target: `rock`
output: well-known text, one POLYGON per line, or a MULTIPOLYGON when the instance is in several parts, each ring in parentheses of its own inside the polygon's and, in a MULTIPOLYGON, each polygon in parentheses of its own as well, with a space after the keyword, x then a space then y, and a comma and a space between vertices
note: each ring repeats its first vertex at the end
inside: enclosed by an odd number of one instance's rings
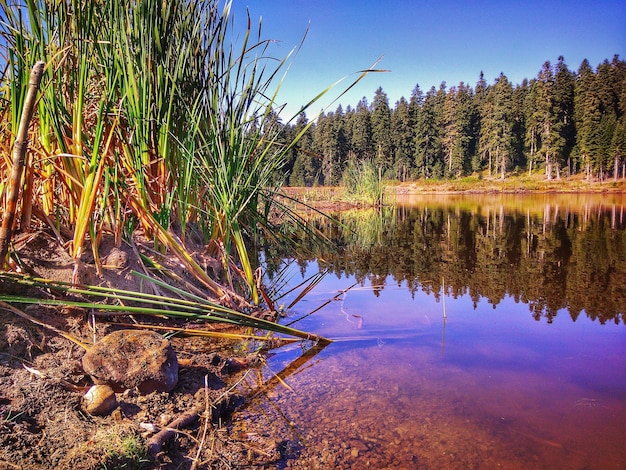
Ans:
POLYGON ((92 415, 107 415, 117 407, 118 403, 113 389, 107 385, 93 385, 83 397, 83 404, 86 411, 92 415))
POLYGON ((103 263, 103 267, 110 269, 119 270, 123 269, 127 266, 128 260, 128 254, 117 247, 113 247, 110 252, 105 258, 103 263))
POLYGON ((119 330, 106 336, 99 341, 83 356, 82 363, 85 372, 91 376, 96 384, 110 385, 115 392, 121 392, 127 389, 137 388, 141 394, 148 394, 155 391, 168 392, 174 388, 178 380, 178 362, 175 354, 168 341, 156 332, 137 330, 119 330))

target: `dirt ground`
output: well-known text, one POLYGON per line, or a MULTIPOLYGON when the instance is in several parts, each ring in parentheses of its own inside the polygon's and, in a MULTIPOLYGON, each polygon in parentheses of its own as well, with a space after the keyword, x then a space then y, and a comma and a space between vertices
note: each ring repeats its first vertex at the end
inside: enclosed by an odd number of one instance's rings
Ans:
MULTIPOLYGON (((81 359, 85 352, 81 347, 51 331, 0 308, 0 469, 73 469, 160 468, 165 469, 220 468, 282 468, 288 460, 295 458, 290 444, 260 429, 254 432, 254 442, 229 432, 229 419, 246 401, 246 397, 260 391, 248 374, 264 360, 261 352, 253 353, 249 344, 219 342, 204 338, 170 338, 180 365, 178 384, 171 392, 142 395, 131 389, 117 395, 118 407, 108 416, 90 416, 83 408, 83 394, 92 385, 91 378, 82 370, 81 359)), ((88 343, 94 342, 129 321, 129 316, 95 318, 81 310, 14 304, 28 314, 88 343)), ((73 262, 51 233, 38 232, 16 242, 16 251, 23 265, 40 277, 65 281, 71 280, 73 262)), ((139 268, 135 249, 124 244, 117 250, 111 240, 102 243, 100 251, 107 267, 99 278, 88 254, 81 274, 83 283, 109 286, 130 290, 143 288, 130 271, 139 268)), ((150 252, 148 244, 137 243, 138 251, 150 252)), ((1 285, 0 292, 16 291, 13 286, 1 285)), ((180 270, 172 260, 170 268, 180 270)))

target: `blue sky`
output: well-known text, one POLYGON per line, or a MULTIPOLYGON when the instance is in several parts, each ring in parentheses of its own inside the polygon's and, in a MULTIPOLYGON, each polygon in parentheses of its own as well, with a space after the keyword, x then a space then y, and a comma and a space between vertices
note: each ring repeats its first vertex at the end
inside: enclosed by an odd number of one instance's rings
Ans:
MULTIPOLYGON (((418 82, 424 92, 446 80, 448 88, 462 81, 474 87, 482 69, 489 84, 502 72, 515 84, 536 76, 545 60, 556 62, 559 55, 563 55, 570 69, 576 71, 583 59, 587 58, 593 67, 617 54, 626 59, 626 0, 501 1, 487 0, 472 1, 366 0, 233 0, 236 30, 241 31, 245 28, 245 9, 249 9, 253 24, 262 17, 263 37, 279 41, 271 48, 272 56, 283 57, 299 44, 307 29, 308 33, 301 50, 293 62, 281 90, 280 100, 289 104, 287 110, 292 113, 338 79, 369 67, 378 57, 384 56, 377 67, 391 72, 370 75, 329 109, 334 110, 338 104, 355 106, 364 95, 370 101, 379 85, 387 93, 391 107, 402 95, 408 99, 418 82)), ((326 99, 311 108, 307 115, 311 118, 330 100, 326 99)), ((340 84, 331 95, 336 96, 342 89, 340 84)))

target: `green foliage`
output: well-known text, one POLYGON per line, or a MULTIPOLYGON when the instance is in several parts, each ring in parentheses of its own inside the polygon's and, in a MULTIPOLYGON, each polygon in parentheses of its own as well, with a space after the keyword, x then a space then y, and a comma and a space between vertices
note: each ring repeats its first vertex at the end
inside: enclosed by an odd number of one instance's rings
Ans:
POLYGON ((371 115, 372 133, 375 155, 376 164, 385 171, 393 167, 393 156, 391 132, 391 111, 386 93, 379 87, 376 91, 373 99, 371 115))
POLYGON ((146 445, 140 437, 131 434, 119 438, 119 441, 111 441, 109 445, 106 449, 105 455, 100 467, 102 470, 143 469, 149 468, 151 464, 148 454, 148 450, 146 445))

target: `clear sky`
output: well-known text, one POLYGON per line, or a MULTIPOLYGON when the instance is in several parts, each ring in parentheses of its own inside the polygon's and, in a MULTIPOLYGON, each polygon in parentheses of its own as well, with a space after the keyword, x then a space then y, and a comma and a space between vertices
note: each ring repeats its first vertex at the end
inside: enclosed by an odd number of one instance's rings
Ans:
MULTIPOLYGON (((417 83, 424 92, 445 80, 448 87, 464 82, 474 87, 482 70, 489 85, 503 72, 513 84, 535 77, 546 60, 555 63, 562 54, 570 70, 576 71, 585 57, 594 68, 605 59, 611 60, 615 54, 626 60, 626 0, 532 0, 528 1, 486 0, 471 1, 443 0, 438 1, 400 0, 233 0, 236 30, 243 31, 246 25, 245 9, 249 10, 253 23, 262 18, 264 38, 279 41, 271 50, 273 56, 283 57, 299 44, 307 29, 308 33, 301 50, 293 62, 281 90, 280 101, 288 103, 289 117, 312 98, 340 78, 369 67, 379 57, 384 56, 376 68, 389 69, 388 73, 371 74, 328 109, 333 112, 338 104, 355 106, 363 96, 370 102, 379 86, 387 93, 391 107, 402 95, 408 99, 417 83)), ((323 100, 306 113, 311 119, 329 100, 323 100)), ((340 84, 331 95, 335 97, 342 89, 340 84)))

